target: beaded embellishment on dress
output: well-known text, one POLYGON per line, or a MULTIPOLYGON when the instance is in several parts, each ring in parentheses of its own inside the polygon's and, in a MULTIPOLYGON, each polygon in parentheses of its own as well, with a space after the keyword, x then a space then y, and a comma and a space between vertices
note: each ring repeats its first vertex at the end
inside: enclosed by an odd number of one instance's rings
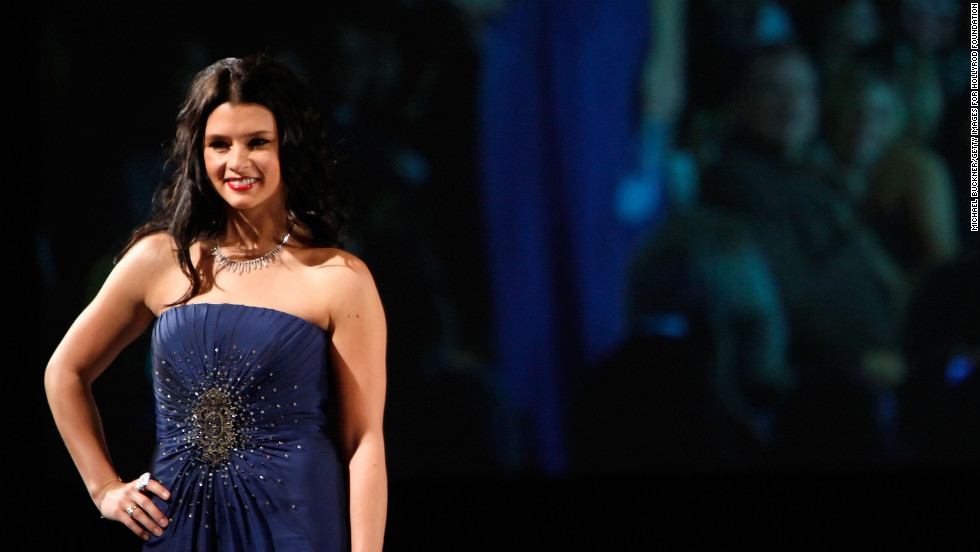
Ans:
POLYGON ((197 404, 192 408, 190 441, 195 443, 203 460, 215 464, 227 459, 231 451, 239 440, 237 427, 238 417, 237 410, 231 401, 228 395, 217 389, 211 388, 199 397, 197 404))

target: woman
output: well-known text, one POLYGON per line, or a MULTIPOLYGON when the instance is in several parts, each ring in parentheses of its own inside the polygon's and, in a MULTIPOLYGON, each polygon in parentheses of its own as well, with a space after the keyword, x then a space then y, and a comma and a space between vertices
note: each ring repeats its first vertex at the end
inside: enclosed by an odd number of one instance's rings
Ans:
POLYGON ((119 521, 146 541, 146 550, 381 550, 386 519, 387 483, 382 423, 386 381, 386 327, 383 309, 369 270, 357 257, 339 248, 339 231, 345 219, 311 90, 282 64, 266 56, 219 61, 196 75, 177 120, 176 138, 171 154, 172 176, 158 189, 152 219, 136 231, 99 293, 73 324, 53 354, 45 374, 46 391, 57 426, 96 506, 105 518, 119 521), (153 375, 157 417, 157 444, 151 472, 134 481, 123 481, 113 468, 90 386, 122 350, 152 324, 153 375))
POLYGON ((941 155, 916 136, 906 121, 910 110, 894 80, 889 74, 869 64, 852 66, 831 81, 826 98, 827 115, 825 123, 828 138, 830 167, 841 191, 876 232, 876 237, 887 250, 901 271, 905 293, 933 269, 955 258, 959 247, 955 227, 955 211, 950 172, 941 155))

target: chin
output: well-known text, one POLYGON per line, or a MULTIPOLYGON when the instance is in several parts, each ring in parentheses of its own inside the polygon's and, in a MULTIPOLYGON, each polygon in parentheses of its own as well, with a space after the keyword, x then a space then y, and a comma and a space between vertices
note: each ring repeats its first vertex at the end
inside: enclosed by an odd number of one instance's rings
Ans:
POLYGON ((224 197, 223 199, 229 208, 239 211, 247 211, 260 205, 262 203, 246 198, 230 198, 224 197))

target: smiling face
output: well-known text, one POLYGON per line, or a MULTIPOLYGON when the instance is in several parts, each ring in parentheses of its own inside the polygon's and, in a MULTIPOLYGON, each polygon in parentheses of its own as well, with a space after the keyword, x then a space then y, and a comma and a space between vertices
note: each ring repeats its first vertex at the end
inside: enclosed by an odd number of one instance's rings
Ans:
POLYGON ((244 103, 234 104, 226 102, 215 108, 208 118, 205 126, 203 155, 206 172, 215 189, 231 208, 242 211, 264 208, 284 207, 284 192, 281 177, 277 125, 273 113, 263 105, 244 103))

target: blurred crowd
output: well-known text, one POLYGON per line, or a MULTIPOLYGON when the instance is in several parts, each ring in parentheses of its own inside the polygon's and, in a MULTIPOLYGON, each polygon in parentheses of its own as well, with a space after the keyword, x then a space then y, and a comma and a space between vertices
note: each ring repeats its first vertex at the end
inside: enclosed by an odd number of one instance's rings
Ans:
MULTIPOLYGON (((964 4, 952 0, 405 0, 335 7, 314 32, 282 37, 282 54, 321 91, 357 205, 348 246, 372 267, 389 317, 388 463, 394 477, 539 471, 570 473, 650 473, 669 469, 841 468, 879 466, 968 466, 980 460, 980 420, 977 233, 969 231, 968 108, 969 71, 964 4)), ((105 195, 56 202, 39 218, 39 279, 48 291, 47 324, 56 336, 87 293, 86 278, 66 278, 68 267, 94 266, 98 282, 109 267, 52 230, 87 201, 123 204, 113 224, 98 230, 122 239, 146 207, 165 129, 150 126, 148 115, 123 144, 127 154, 105 195)), ((57 94, 70 89, 73 52, 66 41, 42 53, 51 69, 43 75, 52 129, 73 111, 57 94)), ((176 81, 220 55, 241 55, 217 43, 175 35, 182 58, 166 73, 176 81)), ((159 89, 159 127, 169 121, 179 90, 159 89)))
POLYGON ((496 351, 490 350, 518 427, 533 426, 524 459, 576 473, 649 473, 666 469, 858 469, 889 466, 965 467, 980 459, 980 418, 978 298, 977 233, 970 233, 966 101, 968 90, 964 7, 955 1, 794 0, 667 0, 655 2, 496 2, 483 20, 480 119, 481 184, 488 208, 484 209, 496 351), (566 455, 556 464, 534 449, 558 444, 566 455), (637 155, 631 165, 605 149, 610 143, 637 155), (544 277, 557 297, 534 295, 544 277), (521 218, 527 213, 549 220, 544 229, 521 218), (542 171, 528 157, 543 158, 558 170, 542 171), (549 356, 536 348, 551 343, 565 354, 549 356), (614 47, 607 43, 610 21, 618 24, 614 47), (538 93, 555 106, 550 112, 536 103, 538 93), (620 310, 610 309, 617 293, 625 298, 620 310), (649 22, 639 29, 626 19, 649 22), (536 232, 559 236, 536 240, 536 232))
POLYGON ((673 209, 638 251, 630 273, 631 334, 580 389, 573 456, 584 470, 639 470, 651 466, 735 468, 864 468, 888 466, 968 466, 980 457, 980 391, 976 372, 980 327, 970 314, 978 308, 976 234, 968 233, 969 194, 966 167, 966 63, 962 5, 952 2, 845 0, 816 2, 706 1, 687 4, 686 107, 678 116, 675 148, 695 159, 696 176, 679 182, 681 189, 697 188, 697 201, 673 209))

